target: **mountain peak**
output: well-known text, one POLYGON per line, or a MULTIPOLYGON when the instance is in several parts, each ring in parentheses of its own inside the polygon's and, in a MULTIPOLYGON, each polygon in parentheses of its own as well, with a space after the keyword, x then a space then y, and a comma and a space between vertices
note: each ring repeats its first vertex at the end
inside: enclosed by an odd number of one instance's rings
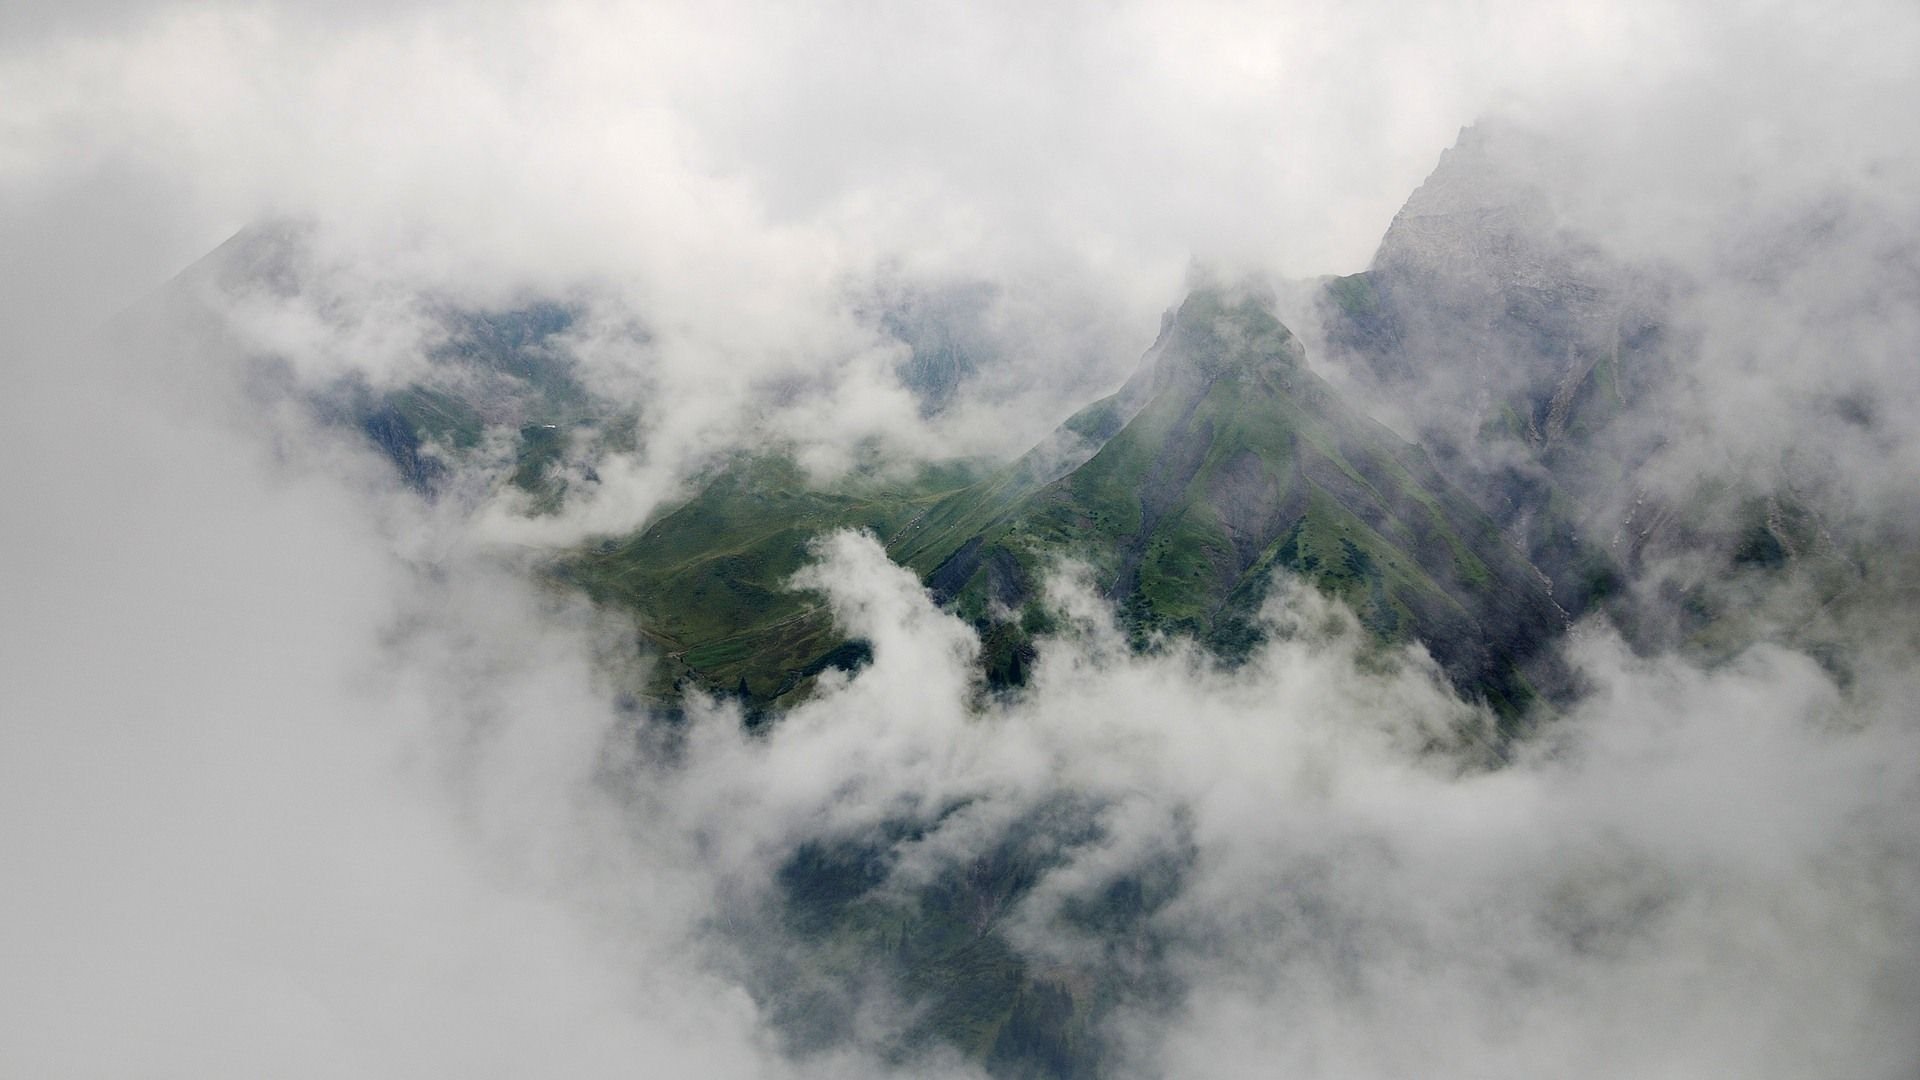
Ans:
POLYGON ((1557 155, 1547 138, 1509 123, 1483 122, 1463 128, 1454 146, 1444 152, 1433 171, 1394 217, 1376 252, 1371 268, 1381 271, 1473 281, 1488 287, 1502 281, 1538 276, 1542 264, 1552 262, 1561 243, 1558 215, 1542 182, 1542 172, 1557 155))
POLYGON ((1222 377, 1237 377, 1275 368, 1295 368, 1304 364, 1305 352, 1297 338, 1275 315, 1272 291, 1254 285, 1226 286, 1206 284, 1194 289, 1164 323, 1161 335, 1148 357, 1152 373, 1152 388, 1156 393, 1169 387, 1200 388, 1222 377))

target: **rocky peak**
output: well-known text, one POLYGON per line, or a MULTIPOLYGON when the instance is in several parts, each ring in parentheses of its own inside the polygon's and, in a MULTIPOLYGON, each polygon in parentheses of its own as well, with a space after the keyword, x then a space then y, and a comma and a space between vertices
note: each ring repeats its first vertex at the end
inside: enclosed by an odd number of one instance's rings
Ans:
POLYGON ((1256 286, 1227 287, 1208 285, 1194 289, 1164 323, 1160 339, 1148 355, 1154 392, 1177 386, 1202 386, 1224 376, 1240 376, 1275 367, 1297 367, 1304 363, 1304 348, 1288 328, 1275 316, 1272 293, 1256 286))
POLYGON ((1512 126, 1484 123, 1463 129, 1455 145, 1443 153, 1438 165, 1393 219, 1374 257, 1372 269, 1391 276, 1444 281, 1453 289, 1491 294, 1511 287, 1543 284, 1564 276, 1578 243, 1563 231, 1542 177, 1554 155, 1545 138, 1512 126))

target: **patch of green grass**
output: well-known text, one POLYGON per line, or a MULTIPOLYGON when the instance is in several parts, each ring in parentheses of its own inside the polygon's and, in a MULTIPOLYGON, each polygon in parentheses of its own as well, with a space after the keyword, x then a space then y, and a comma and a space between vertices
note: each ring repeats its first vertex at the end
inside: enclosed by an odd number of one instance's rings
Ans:
POLYGON ((1351 316, 1361 316, 1372 315, 1380 310, 1380 300, 1370 272, 1360 273, 1335 278, 1327 283, 1326 292, 1345 314, 1351 316))
POLYGON ((870 529, 885 539, 973 476, 953 467, 894 481, 855 477, 824 489, 811 487, 797 464, 778 455, 744 457, 729 464, 696 496, 637 535, 574 555, 557 570, 599 600, 635 612, 644 630, 668 655, 658 690, 665 695, 683 678, 714 692, 736 692, 743 684, 762 703, 788 695, 819 671, 808 666, 844 643, 816 598, 788 588, 789 580, 811 559, 810 542, 822 535, 843 528, 870 529))

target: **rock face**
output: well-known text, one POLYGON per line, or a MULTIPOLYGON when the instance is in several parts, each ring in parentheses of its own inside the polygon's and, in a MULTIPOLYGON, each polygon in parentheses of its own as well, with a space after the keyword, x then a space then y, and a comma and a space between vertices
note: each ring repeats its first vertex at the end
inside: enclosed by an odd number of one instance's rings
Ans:
POLYGON ((1518 132, 1481 128, 1463 129, 1455 146, 1445 151, 1435 169, 1397 213, 1382 240, 1370 268, 1384 276, 1400 276, 1412 281, 1446 282, 1450 288, 1492 296, 1510 284, 1552 282, 1564 261, 1557 248, 1554 211, 1544 192, 1524 178, 1522 171, 1532 158, 1514 154, 1516 142, 1532 143, 1518 132))
POLYGON ((589 388, 564 342, 580 314, 570 305, 534 299, 509 307, 479 309, 428 296, 406 296, 396 302, 418 332, 403 363, 381 376, 347 364, 320 363, 301 373, 299 358, 282 354, 271 335, 261 339, 245 330, 250 318, 336 321, 342 337, 363 299, 347 302, 313 252, 309 225, 276 219, 243 229, 178 276, 157 298, 167 309, 197 320, 211 340, 245 358, 249 388, 262 405, 294 401, 327 427, 358 432, 388 460, 403 483, 426 498, 437 498, 462 477, 486 489, 505 483, 521 490, 535 512, 554 510, 569 488, 596 483, 589 464, 595 452, 631 439, 639 403, 609 401, 589 388))
POLYGON ((1566 440, 1581 410, 1572 399, 1603 362, 1613 365, 1605 374, 1620 380, 1622 355, 1642 351, 1659 318, 1658 294, 1648 270, 1624 265, 1563 221, 1547 188, 1556 158, 1552 145, 1519 129, 1495 125, 1468 128, 1392 221, 1367 272, 1337 281, 1327 297, 1335 313, 1331 336, 1390 397, 1421 397, 1421 434, 1458 444, 1478 435, 1490 417, 1511 411, 1512 435, 1539 451, 1566 440))
POLYGON ((1568 168, 1548 142, 1511 126, 1485 125, 1467 129, 1391 223, 1368 271, 1328 282, 1317 305, 1333 360, 1353 375, 1376 405, 1400 418, 1403 426, 1553 580, 1557 601, 1576 612, 1616 585, 1620 575, 1598 539, 1611 530, 1593 514, 1618 485, 1620 470, 1646 452, 1633 441, 1643 435, 1618 422, 1668 371, 1665 309, 1671 284, 1652 268, 1626 265, 1565 222, 1551 195, 1554 170, 1568 168))

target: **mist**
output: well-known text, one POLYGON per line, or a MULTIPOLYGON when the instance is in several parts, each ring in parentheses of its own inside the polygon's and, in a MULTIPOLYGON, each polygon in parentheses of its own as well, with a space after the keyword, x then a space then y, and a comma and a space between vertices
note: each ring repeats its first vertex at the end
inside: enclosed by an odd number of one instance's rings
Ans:
MULTIPOLYGON (((1033 674, 1014 692, 983 685, 980 637, 865 533, 826 533, 792 582, 872 652, 763 728, 726 697, 646 698, 652 654, 627 616, 594 606, 543 571, 556 555, 646 526, 734 453, 786 451, 814 477, 1016 456, 1129 375, 1190 280, 1259 277, 1291 299, 1369 265, 1401 206, 1470 123, 1528 130, 1545 235, 1663 284, 1644 406, 1606 436, 1634 466, 1578 492, 1600 522, 1719 486, 1781 483, 1859 546, 1866 582, 1897 582, 1920 521, 1914 349, 1920 346, 1920 143, 1904 121, 1920 19, 1904 6, 1476 8, 1474 14, 1199 5, 774 9, 771 5, 288 5, 28 5, 0 16, 0 354, 6 357, 0 647, 0 1064, 20 1075, 984 1075, 981 1056, 914 1036, 930 1004, 893 972, 853 970, 809 933, 789 884, 806 859, 859 866, 876 918, 909 918, 919 895, 1011 858, 1032 872, 1017 894, 983 897, 978 926, 1053 985, 1114 987, 1091 1030, 1101 1076, 1908 1075, 1920 1066, 1919 636, 1898 588, 1799 637, 1805 583, 1737 594, 1756 622, 1787 628, 1714 653, 1591 613, 1558 646, 1581 691, 1514 740, 1417 645, 1381 646, 1340 603, 1282 575, 1260 616, 1268 640, 1233 668, 1176 638, 1138 650, 1082 566, 1053 566, 1033 674), (438 378, 461 334, 449 311, 564 310, 542 344, 599 401, 631 409, 632 436, 574 440, 565 502, 534 513, 495 446, 452 460, 431 499, 314 402, 438 378), (966 358, 924 382, 937 348, 966 358)), ((1485 403, 1540 376, 1525 351, 1436 324, 1437 362, 1412 383, 1379 381, 1296 304, 1310 364, 1408 439, 1471 431, 1485 403)), ((1680 542, 1647 550, 1642 600, 1701 571, 1680 542)))

